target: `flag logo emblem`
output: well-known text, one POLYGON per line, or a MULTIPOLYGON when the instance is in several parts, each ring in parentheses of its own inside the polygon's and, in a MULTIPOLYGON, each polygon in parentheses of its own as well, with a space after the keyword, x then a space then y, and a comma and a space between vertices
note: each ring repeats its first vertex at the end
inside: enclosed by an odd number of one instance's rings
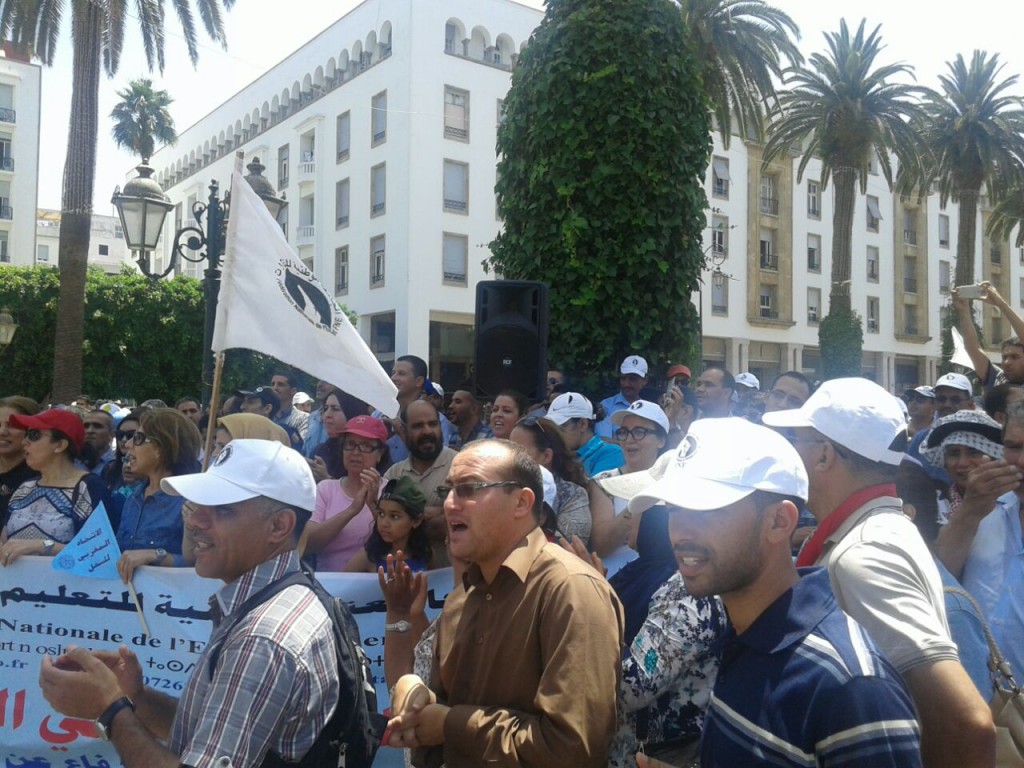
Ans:
POLYGON ((336 335, 340 322, 340 315, 333 299, 304 264, 283 257, 279 262, 275 273, 279 287, 283 295, 302 316, 315 327, 336 335))

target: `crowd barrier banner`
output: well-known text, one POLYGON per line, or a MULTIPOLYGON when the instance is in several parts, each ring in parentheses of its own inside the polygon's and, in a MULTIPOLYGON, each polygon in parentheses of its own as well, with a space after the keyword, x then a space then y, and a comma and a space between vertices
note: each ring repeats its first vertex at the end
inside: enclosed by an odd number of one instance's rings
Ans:
MULTIPOLYGON (((119 580, 85 579, 52 569, 50 558, 24 556, 0 571, 0 759, 4 768, 113 768, 122 764, 112 746, 98 739, 92 722, 66 717, 51 710, 38 688, 39 665, 44 654, 59 655, 71 644, 98 650, 114 650, 123 642, 139 656, 148 686, 178 696, 212 633, 207 601, 222 583, 198 577, 192 569, 138 568, 133 581, 152 633, 143 636, 129 592, 119 580)), ((329 592, 348 601, 360 628, 363 646, 371 661, 381 709, 389 705, 383 671, 385 608, 376 575, 322 573, 318 577, 329 592)), ((451 568, 429 573, 427 616, 435 616, 452 585, 451 568)), ((381 748, 374 766, 385 768, 403 765, 401 751, 381 748)))

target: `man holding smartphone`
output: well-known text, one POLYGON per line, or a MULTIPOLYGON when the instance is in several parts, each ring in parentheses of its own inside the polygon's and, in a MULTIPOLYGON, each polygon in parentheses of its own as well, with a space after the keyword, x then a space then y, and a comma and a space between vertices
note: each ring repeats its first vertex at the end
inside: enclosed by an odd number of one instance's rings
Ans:
POLYGON ((985 392, 1001 384, 1007 383, 1024 387, 1024 321, 987 280, 975 285, 959 286, 952 291, 952 301, 958 315, 958 325, 964 340, 964 345, 985 392), (982 349, 971 313, 969 300, 980 300, 999 309, 1002 315, 1008 319, 1014 335, 1001 343, 1001 366, 993 365, 982 349))

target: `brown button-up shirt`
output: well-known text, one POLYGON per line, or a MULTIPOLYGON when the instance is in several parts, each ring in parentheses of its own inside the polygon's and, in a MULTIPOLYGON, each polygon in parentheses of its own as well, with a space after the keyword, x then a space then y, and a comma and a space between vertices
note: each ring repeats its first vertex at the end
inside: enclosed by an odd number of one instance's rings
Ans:
MULTIPOLYGON (((464 589, 452 592, 441 616, 434 657, 431 686, 441 701, 452 707, 445 720, 443 756, 447 768, 462 768, 470 766, 603 767, 607 762, 607 749, 616 723, 616 703, 623 635, 622 607, 607 581, 577 557, 548 542, 540 529, 534 529, 503 563, 492 584, 486 584, 475 565, 465 576, 464 589)), ((426 764, 436 764, 442 750, 433 749, 426 764)))

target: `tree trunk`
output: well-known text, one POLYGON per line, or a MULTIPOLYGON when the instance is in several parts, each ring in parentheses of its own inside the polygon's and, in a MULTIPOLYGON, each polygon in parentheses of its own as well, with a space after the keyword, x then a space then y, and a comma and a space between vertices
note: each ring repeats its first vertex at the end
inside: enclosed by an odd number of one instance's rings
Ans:
POLYGON ((856 171, 852 168, 840 168, 833 173, 834 198, 831 280, 829 303, 829 313, 838 312, 847 313, 851 311, 850 288, 852 261, 852 230, 856 197, 856 171))
POLYGON ((956 269, 956 286, 973 284, 975 280, 974 274, 977 220, 978 190, 960 190, 958 204, 958 235, 956 251, 956 269))
POLYGON ((98 125, 98 94, 100 81, 102 10, 99 4, 91 2, 71 3, 73 11, 72 33, 73 41, 73 86, 66 161, 63 180, 61 225, 59 247, 60 288, 57 312, 52 395, 53 402, 65 404, 81 393, 84 332, 85 287, 90 236, 98 125))

